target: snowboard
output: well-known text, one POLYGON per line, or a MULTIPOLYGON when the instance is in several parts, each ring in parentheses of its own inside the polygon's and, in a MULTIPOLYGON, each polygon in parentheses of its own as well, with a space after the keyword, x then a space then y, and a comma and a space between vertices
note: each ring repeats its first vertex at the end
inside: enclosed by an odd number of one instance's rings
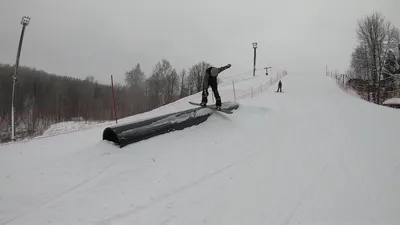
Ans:
POLYGON ((216 111, 221 112, 228 114, 232 114, 234 113, 230 110, 229 109, 225 109, 221 107, 221 110, 217 110, 215 105, 211 105, 201 106, 200 103, 197 103, 189 101, 190 104, 203 107, 206 107, 216 111))

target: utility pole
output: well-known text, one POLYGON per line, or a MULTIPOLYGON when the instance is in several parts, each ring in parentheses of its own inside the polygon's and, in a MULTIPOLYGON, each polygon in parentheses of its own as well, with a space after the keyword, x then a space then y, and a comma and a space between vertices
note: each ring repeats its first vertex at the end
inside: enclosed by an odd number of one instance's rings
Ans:
POLYGON ((256 49, 258 44, 256 43, 258 42, 254 42, 252 43, 253 45, 254 53, 254 57, 253 72, 253 76, 255 76, 256 64, 256 49))
POLYGON ((14 141, 15 139, 15 131, 14 112, 15 90, 16 83, 19 64, 20 55, 22 46, 25 29, 25 28, 29 23, 31 18, 29 17, 24 16, 21 20, 22 28, 18 49, 16 60, 15 68, 13 77, 11 78, 13 79, 12 96, 11 116, 11 125, 12 129, 11 134, 11 141, 14 141))
POLYGON ((326 64, 326 76, 328 76, 328 68, 326 64))

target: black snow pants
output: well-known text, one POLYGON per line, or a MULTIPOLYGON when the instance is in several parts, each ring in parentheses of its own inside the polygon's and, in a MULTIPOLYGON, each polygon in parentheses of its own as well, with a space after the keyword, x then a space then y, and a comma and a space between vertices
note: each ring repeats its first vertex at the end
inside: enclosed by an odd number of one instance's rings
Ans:
MULTIPOLYGON (((217 78, 215 77, 211 77, 210 75, 209 79, 208 84, 209 87, 210 85, 213 92, 214 96, 216 100, 216 106, 221 106, 221 99, 218 91, 218 87, 217 78)), ((208 87, 203 87, 202 99, 202 103, 205 104, 207 104, 208 100, 208 87)))

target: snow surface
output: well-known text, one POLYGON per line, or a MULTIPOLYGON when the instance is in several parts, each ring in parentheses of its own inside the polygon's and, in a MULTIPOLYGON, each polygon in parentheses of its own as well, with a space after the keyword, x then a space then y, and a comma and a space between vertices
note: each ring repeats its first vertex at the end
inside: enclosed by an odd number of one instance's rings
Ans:
MULTIPOLYGON (((231 115, 216 112, 205 122, 197 126, 159 136, 120 148, 101 140, 103 130, 107 125, 53 137, 0 146, 0 224, 219 224, 400 224, 400 153, 398 143, 398 135, 400 111, 370 103, 347 94, 325 75, 303 76, 296 74, 282 78, 284 93, 275 93, 275 85, 253 98, 239 100, 240 108, 231 115)), ((180 110, 192 108, 187 101, 200 101, 200 95, 195 95, 144 114, 120 120, 124 122, 151 117, 180 110)), ((223 100, 232 101, 231 95, 222 95, 223 100)), ((260 79, 247 80, 258 86, 260 79)))
MULTIPOLYGON (((63 122, 51 125, 47 130, 43 132, 43 134, 39 137, 45 137, 54 136, 60 134, 61 134, 89 129, 94 128, 94 127, 103 125, 105 124, 95 121, 66 121, 68 122, 63 122)), ((113 122, 112 120, 111 122, 107 122, 108 124, 112 124, 113 122)))

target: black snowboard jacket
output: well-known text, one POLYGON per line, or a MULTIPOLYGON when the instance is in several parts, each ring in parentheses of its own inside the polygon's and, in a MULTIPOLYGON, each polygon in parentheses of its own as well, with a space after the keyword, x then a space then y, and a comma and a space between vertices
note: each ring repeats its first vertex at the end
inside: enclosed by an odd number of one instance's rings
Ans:
POLYGON ((216 81, 218 74, 227 69, 231 66, 227 65, 226 66, 220 67, 210 67, 207 69, 203 78, 203 90, 207 89, 209 85, 210 79, 215 79, 215 81, 216 81), (213 73, 215 74, 212 74, 213 73))

